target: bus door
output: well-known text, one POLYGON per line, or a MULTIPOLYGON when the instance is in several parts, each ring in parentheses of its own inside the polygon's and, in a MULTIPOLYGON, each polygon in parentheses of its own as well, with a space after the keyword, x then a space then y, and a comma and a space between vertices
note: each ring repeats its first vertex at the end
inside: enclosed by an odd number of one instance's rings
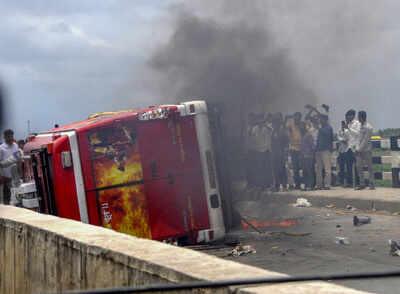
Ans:
MULTIPOLYGON (((40 211, 46 213, 53 215, 57 215, 57 209, 55 197, 54 192, 52 170, 52 154, 48 152, 48 148, 43 148, 41 149, 32 151, 31 156, 32 165, 32 169, 39 199, 40 211)), ((53 145, 49 144, 50 148, 53 145)))

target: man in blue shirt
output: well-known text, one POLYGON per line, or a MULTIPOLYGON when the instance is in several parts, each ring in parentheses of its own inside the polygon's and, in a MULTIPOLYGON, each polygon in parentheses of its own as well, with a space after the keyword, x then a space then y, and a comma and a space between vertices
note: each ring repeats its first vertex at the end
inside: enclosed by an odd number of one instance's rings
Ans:
POLYGON ((320 114, 320 119, 321 127, 319 128, 317 141, 316 152, 316 189, 325 189, 329 190, 331 183, 331 158, 333 143, 333 130, 328 121, 328 116, 324 114, 320 114), (325 184, 324 186, 323 179, 323 170, 325 170, 325 184))

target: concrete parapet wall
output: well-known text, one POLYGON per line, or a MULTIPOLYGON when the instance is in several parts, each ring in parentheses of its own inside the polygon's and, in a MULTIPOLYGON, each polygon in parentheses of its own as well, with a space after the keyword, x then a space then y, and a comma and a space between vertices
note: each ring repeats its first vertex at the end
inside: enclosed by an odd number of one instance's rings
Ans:
POLYGON ((220 259, 190 250, 173 246, 150 240, 142 239, 118 233, 108 229, 85 224, 79 222, 36 213, 25 209, 0 205, 0 292, 5 294, 22 293, 57 292, 75 289, 87 289, 145 285, 160 283, 172 283, 254 277, 260 277, 270 275, 277 276, 278 274, 220 259))
MULTIPOLYGON (((159 242, 132 237, 99 227, 89 225, 74 221, 36 213, 22 208, 0 205, 0 293, 8 294, 21 293, 53 293, 71 290, 149 285, 152 284, 181 283, 193 281, 212 281, 264 277, 276 277, 285 275, 224 260, 194 251, 164 244, 159 242)), ((276 287, 269 287, 236 289, 227 287, 179 291, 183 292, 212 293, 229 293, 233 291, 247 293, 290 293, 276 291, 276 287)), ((300 291, 296 291, 296 283, 292 283, 290 289, 296 293, 315 293, 315 283, 299 283, 300 291)), ((338 293, 357 293, 350 289, 319 282, 318 287, 331 290, 337 287, 338 293)))

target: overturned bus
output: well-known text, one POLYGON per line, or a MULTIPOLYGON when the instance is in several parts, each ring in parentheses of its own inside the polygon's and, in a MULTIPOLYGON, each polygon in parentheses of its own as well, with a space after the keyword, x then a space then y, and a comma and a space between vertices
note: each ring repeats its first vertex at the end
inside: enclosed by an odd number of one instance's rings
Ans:
POLYGON ((229 217, 229 201, 222 197, 218 174, 221 168, 217 168, 215 144, 219 145, 218 114, 214 114, 211 127, 209 118, 210 114, 204 101, 193 101, 175 105, 166 105, 144 109, 94 115, 86 120, 52 129, 46 132, 30 136, 24 148, 25 155, 29 155, 25 163, 25 186, 35 187, 35 191, 29 188, 29 193, 21 193, 22 204, 29 203, 29 208, 45 213, 76 220, 140 237, 182 244, 190 244, 217 240, 224 237, 229 217))

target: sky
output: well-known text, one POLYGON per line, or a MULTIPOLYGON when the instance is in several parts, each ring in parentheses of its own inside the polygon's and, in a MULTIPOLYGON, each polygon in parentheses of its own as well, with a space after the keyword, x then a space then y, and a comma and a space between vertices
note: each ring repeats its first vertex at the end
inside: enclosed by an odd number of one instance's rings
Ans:
MULTIPOLYGON (((93 0, 77 1, 73 0, 57 1, 28 0, 12 1, 0 1, 0 79, 7 92, 5 128, 15 129, 17 139, 26 137, 30 122, 30 131, 37 132, 52 128, 54 124, 65 124, 84 119, 91 113, 140 107, 179 100, 179 97, 165 97, 157 86, 154 72, 149 64, 154 52, 170 40, 175 24, 174 9, 182 4, 182 0, 147 1, 143 0, 93 0)), ((369 113, 369 118, 374 128, 400 127, 400 101, 397 97, 400 90, 400 20, 398 16, 400 2, 395 0, 374 1, 370 0, 304 1, 250 1, 221 1, 226 4, 216 8, 217 1, 193 1, 185 5, 194 13, 206 19, 215 13, 227 20, 232 16, 256 14, 279 49, 287 52, 287 57, 305 86, 314 92, 319 102, 330 104, 332 113, 332 123, 337 127, 346 110, 353 108, 357 110, 364 109, 369 113)), ((240 20, 246 22, 247 16, 240 20)))

